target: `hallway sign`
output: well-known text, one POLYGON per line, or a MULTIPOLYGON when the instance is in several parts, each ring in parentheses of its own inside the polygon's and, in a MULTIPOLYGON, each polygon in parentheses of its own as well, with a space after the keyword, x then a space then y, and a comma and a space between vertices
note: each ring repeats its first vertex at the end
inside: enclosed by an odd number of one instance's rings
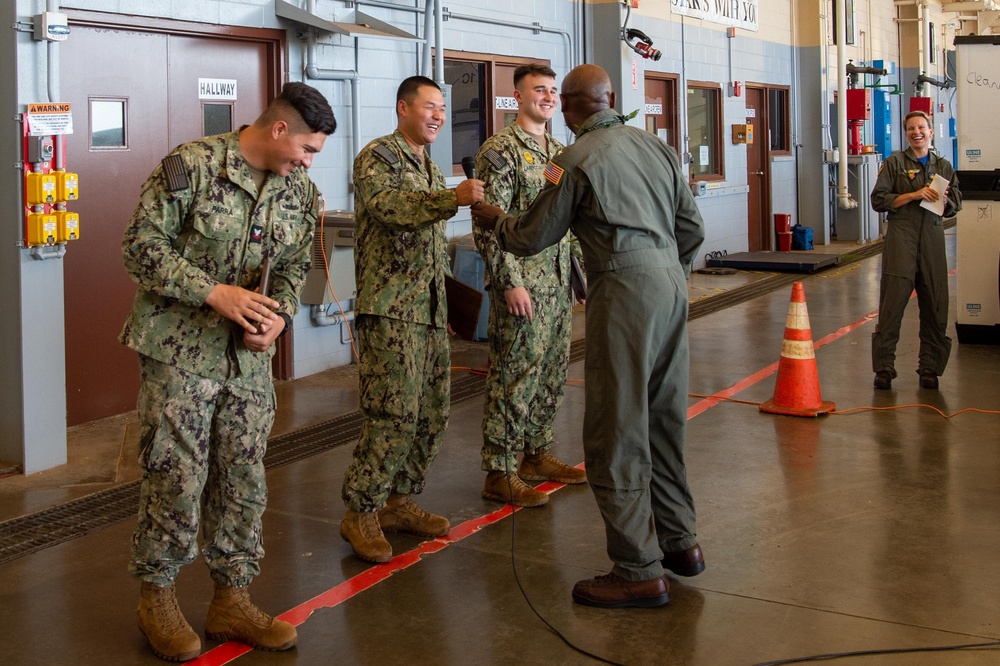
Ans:
POLYGON ((670 0, 671 9, 672 13, 701 19, 716 23, 754 31, 758 31, 758 6, 759 0, 670 0))
POLYGON ((198 80, 198 98, 203 100, 207 99, 212 100, 237 100, 237 80, 200 78, 198 80))

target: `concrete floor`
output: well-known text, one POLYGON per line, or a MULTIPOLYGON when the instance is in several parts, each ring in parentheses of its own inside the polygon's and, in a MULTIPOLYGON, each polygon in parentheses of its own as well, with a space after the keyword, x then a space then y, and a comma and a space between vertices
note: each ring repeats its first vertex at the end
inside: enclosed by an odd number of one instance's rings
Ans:
MULTIPOLYGON (((555 487, 548 506, 514 513, 479 497, 484 476, 479 469, 481 398, 454 404, 448 435, 419 503, 450 518, 454 528, 447 538, 428 541, 390 534, 396 556, 390 564, 373 566, 356 560, 339 536, 340 486, 352 447, 346 445, 270 471, 263 572, 252 588, 260 606, 299 625, 299 646, 286 653, 247 652, 206 641, 200 664, 551 664, 599 663, 569 647, 535 615, 518 588, 518 579, 534 610, 578 648, 621 664, 747 664, 833 652, 1000 642, 1000 446, 997 413, 966 413, 947 420, 926 408, 850 412, 811 419, 763 415, 752 405, 692 397, 686 457, 708 569, 695 579, 672 580, 672 603, 660 609, 609 611, 574 605, 568 596, 574 581, 608 571, 602 523, 588 487, 555 487)), ((0 659, 6 664, 160 664, 134 625, 138 586, 125 572, 132 521, 125 522, 0 565, 0 659)), ((929 404, 949 414, 967 407, 996 410, 1000 373, 1000 348, 956 345, 939 392, 919 389, 916 373, 916 302, 906 312, 893 391, 873 391, 869 352, 878 292, 879 261, 876 257, 803 277, 824 397, 840 409, 929 404)), ((783 289, 690 322, 692 394, 761 402, 771 397, 785 320, 791 289, 783 289)), ((136 478, 134 418, 126 414, 71 432, 71 464, 50 472, 0 479, 0 522, 136 478)), ((357 408, 356 374, 350 367, 279 385, 278 435, 357 408)), ((858 657, 850 664, 999 664, 1000 648, 858 657)), ((582 385, 570 383, 558 419, 557 455, 575 464, 581 461, 582 385)), ((177 584, 181 605, 195 630, 201 634, 212 587, 203 563, 185 568, 177 584)), ((756 278, 743 272, 734 277, 698 276, 691 283, 693 300, 756 278)), ((454 365, 474 368, 486 361, 483 344, 456 343, 454 365)), ((583 379, 583 363, 570 366, 571 379, 583 379)), ((954 267, 953 230, 948 241, 954 267)))

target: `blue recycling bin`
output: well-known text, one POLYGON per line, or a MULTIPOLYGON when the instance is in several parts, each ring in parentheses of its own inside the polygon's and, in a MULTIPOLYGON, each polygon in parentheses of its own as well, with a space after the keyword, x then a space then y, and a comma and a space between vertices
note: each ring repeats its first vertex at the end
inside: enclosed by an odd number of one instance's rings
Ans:
POLYGON ((813 233, 813 228, 797 225, 792 228, 792 250, 814 250, 813 233))
POLYGON ((452 269, 453 275, 456 279, 469 285, 480 291, 484 296, 476 331, 476 340, 486 340, 488 336, 489 295, 485 292, 485 267, 483 259, 477 250, 465 248, 458 246, 455 250, 454 264, 452 269))

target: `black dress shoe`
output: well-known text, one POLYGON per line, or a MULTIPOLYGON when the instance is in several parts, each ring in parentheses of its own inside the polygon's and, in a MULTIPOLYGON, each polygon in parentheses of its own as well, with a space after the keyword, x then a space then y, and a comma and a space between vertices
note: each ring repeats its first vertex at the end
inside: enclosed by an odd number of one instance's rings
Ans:
POLYGON ((891 389, 892 375, 889 371, 884 370, 876 372, 873 384, 876 389, 886 390, 891 389))
POLYGON ((665 553, 662 562, 663 568, 669 570, 678 575, 688 577, 697 575, 705 570, 705 565, 703 555, 699 545, 697 544, 685 550, 670 552, 665 553))
POLYGON ((921 372, 919 382, 920 386, 925 389, 937 390, 939 388, 939 384, 937 375, 931 372, 921 372))
POLYGON ((632 581, 610 573, 605 575, 580 581, 575 584, 572 593, 573 600, 580 604, 604 608, 622 608, 631 607, 646 608, 657 607, 670 603, 669 584, 665 576, 643 581, 632 581))

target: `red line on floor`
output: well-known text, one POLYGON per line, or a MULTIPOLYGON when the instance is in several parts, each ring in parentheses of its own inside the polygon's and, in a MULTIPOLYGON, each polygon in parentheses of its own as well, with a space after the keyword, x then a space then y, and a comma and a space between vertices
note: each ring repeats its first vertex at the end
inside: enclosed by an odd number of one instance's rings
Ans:
MULTIPOLYGON (((422 543, 412 550, 393 556, 390 562, 372 567, 317 596, 277 616, 277 617, 299 627, 317 610, 324 608, 332 608, 388 578, 393 574, 417 563, 425 556, 442 550, 451 544, 463 540, 487 526, 502 520, 522 508, 505 505, 504 507, 485 515, 464 522, 452 528, 447 535, 422 543)), ((250 646, 238 642, 230 641, 208 651, 188 664, 196 666, 222 666, 253 650, 250 646)), ((561 483, 545 482, 536 486, 537 490, 550 494, 566 485, 561 483)), ((582 462, 578 467, 583 468, 582 462)))
MULTIPOLYGON (((776 362, 739 381, 730 387, 718 392, 707 398, 701 400, 688 408, 687 416, 689 420, 715 406, 725 399, 730 398, 773 374, 778 369, 778 362, 776 362)), ((860 319, 837 330, 814 342, 813 347, 817 349, 842 337, 877 317, 878 311, 873 311, 860 319)))
MULTIPOLYGON (((317 610, 336 606, 365 590, 387 579, 394 573, 418 563, 422 557, 442 550, 452 543, 460 541, 488 526, 502 520, 521 507, 506 506, 486 515, 466 521, 452 528, 448 534, 440 538, 425 542, 410 551, 394 556, 389 563, 374 566, 315 597, 283 613, 277 617, 299 627, 317 610)), ((724 399, 735 395, 766 378, 777 370, 778 361, 689 407, 687 414, 689 420, 715 406, 724 399)), ((231 662, 253 649, 239 642, 228 642, 208 651, 189 663, 195 666, 220 666, 231 662)), ((878 311, 874 311, 814 342, 814 348, 819 348, 844 336, 877 317, 878 311)), ((535 488, 540 491, 551 494, 566 484, 545 482, 535 488)), ((582 463, 576 467, 584 468, 582 463)))

